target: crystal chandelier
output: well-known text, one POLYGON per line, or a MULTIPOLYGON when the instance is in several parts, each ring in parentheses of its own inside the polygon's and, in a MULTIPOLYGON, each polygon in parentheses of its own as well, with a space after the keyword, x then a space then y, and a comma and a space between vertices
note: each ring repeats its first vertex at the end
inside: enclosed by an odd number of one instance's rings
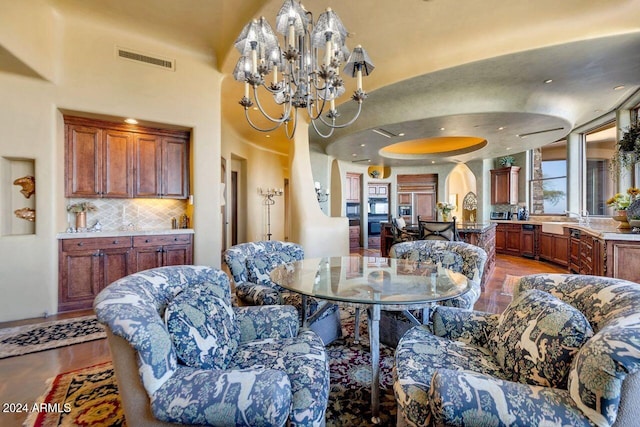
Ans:
POLYGON ((244 107, 246 119, 254 129, 264 132, 270 132, 284 125, 288 139, 292 138, 296 128, 296 113, 298 109, 305 108, 316 133, 325 138, 331 136, 336 128, 343 128, 353 124, 360 114, 363 100, 368 96, 362 89, 362 77, 370 74, 375 68, 363 47, 357 46, 350 54, 344 43, 348 33, 338 15, 329 8, 322 13, 314 25, 312 16, 299 1, 285 0, 276 18, 276 29, 285 40, 282 48, 272 28, 264 17, 247 24, 235 42, 236 47, 242 54, 234 70, 234 79, 244 82, 244 97, 238 102, 244 107), (357 79, 357 88, 351 98, 358 104, 356 115, 346 123, 336 123, 340 114, 335 107, 335 100, 345 92, 344 82, 340 74, 340 65, 346 60, 343 73, 357 79), (282 109, 281 117, 273 117, 264 109, 259 96, 261 86, 282 109), (266 128, 261 128, 250 118, 249 111, 254 104, 261 114, 273 124, 266 128), (318 120, 328 127, 328 133, 324 134, 319 130, 318 120), (264 79, 271 73, 271 83, 267 84, 264 79))

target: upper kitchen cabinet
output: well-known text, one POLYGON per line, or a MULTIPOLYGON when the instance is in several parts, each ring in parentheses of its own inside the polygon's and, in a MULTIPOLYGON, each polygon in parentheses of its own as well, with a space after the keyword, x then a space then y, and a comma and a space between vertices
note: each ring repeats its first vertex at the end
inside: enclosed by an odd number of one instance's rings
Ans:
POLYGON ((134 197, 187 199, 188 195, 189 132, 125 125, 97 120, 65 116, 66 152, 66 197, 87 197, 130 198, 134 197))
POLYGON ((132 197, 133 191, 132 179, 133 175, 133 139, 130 133, 79 124, 67 123, 66 128, 66 150, 65 154, 66 170, 66 176, 65 197, 94 197, 127 198, 132 197))
POLYGON ((136 136, 135 153, 136 181, 134 197, 188 198, 188 143, 186 139, 146 134, 141 134, 136 136))
POLYGON ((361 198, 360 197, 360 174, 350 173, 346 173, 346 194, 345 201, 351 203, 360 203, 361 198))
POLYGON ((520 167, 513 166, 491 170, 491 205, 502 204, 507 204, 514 205, 518 203, 518 178, 520 167))

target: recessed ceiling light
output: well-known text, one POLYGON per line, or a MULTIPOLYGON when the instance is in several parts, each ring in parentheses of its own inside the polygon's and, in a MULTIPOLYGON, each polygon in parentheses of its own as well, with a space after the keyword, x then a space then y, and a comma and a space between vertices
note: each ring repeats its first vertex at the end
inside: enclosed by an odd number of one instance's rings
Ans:
POLYGON ((506 147, 507 152, 509 150, 511 150, 511 147, 506 147))
POLYGON ((367 144, 363 143, 359 145, 362 147, 365 147, 366 145, 367 144))
POLYGON ((445 129, 446 128, 442 127, 441 126, 440 131, 444 131, 445 129))
POLYGON ((266 138, 270 138, 272 136, 268 134, 267 133, 266 138))
POLYGON ((399 133, 398 136, 402 136, 401 137, 406 135, 404 134, 406 133, 399 133))
POLYGON ((132 124, 138 124, 138 121, 136 119, 132 118, 128 118, 124 120, 125 123, 132 124))
POLYGON ((434 160, 432 160, 431 163, 434 164, 437 162, 434 160))
POLYGON ((553 80, 551 79, 548 79, 544 80, 545 85, 546 84, 549 84, 553 82, 553 80))
POLYGON ((357 157, 357 153, 352 153, 352 157, 357 157))
POLYGON ((503 126, 499 127, 498 126, 498 130, 502 131, 503 130, 506 128, 503 126))
POLYGON ((616 90, 620 90, 625 88, 625 86, 623 85, 620 85, 616 86, 612 89, 616 90))

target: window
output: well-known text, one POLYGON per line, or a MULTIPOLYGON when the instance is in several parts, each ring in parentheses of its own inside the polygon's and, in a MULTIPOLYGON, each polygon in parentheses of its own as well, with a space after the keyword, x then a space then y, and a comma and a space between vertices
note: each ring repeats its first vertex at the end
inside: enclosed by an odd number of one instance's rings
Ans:
POLYGON ((612 209, 606 205, 606 200, 616 193, 616 180, 610 168, 611 160, 615 151, 616 141, 616 129, 615 122, 611 122, 599 128, 585 134, 585 156, 586 160, 585 177, 586 188, 585 195, 586 202, 585 207, 590 215, 607 216, 612 215, 612 209))
POLYGON ((530 182, 531 212, 534 214, 564 214, 567 209, 567 146, 566 141, 562 140, 537 149, 532 150, 532 178, 530 182))

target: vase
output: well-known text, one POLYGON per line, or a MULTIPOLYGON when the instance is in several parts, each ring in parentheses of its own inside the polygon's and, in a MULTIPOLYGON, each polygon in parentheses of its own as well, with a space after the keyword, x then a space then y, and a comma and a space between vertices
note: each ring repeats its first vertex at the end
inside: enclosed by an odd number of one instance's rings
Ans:
POLYGON ((449 221, 449 213, 443 211, 442 214, 442 221, 445 222, 449 221))
POLYGON ((76 212, 76 230, 85 229, 86 227, 86 212, 76 212))
POLYGON ((613 216, 612 217, 614 220, 619 222, 617 229, 628 229, 632 228, 628 221, 627 215, 627 211, 625 210, 617 210, 619 211, 615 211, 613 216))

